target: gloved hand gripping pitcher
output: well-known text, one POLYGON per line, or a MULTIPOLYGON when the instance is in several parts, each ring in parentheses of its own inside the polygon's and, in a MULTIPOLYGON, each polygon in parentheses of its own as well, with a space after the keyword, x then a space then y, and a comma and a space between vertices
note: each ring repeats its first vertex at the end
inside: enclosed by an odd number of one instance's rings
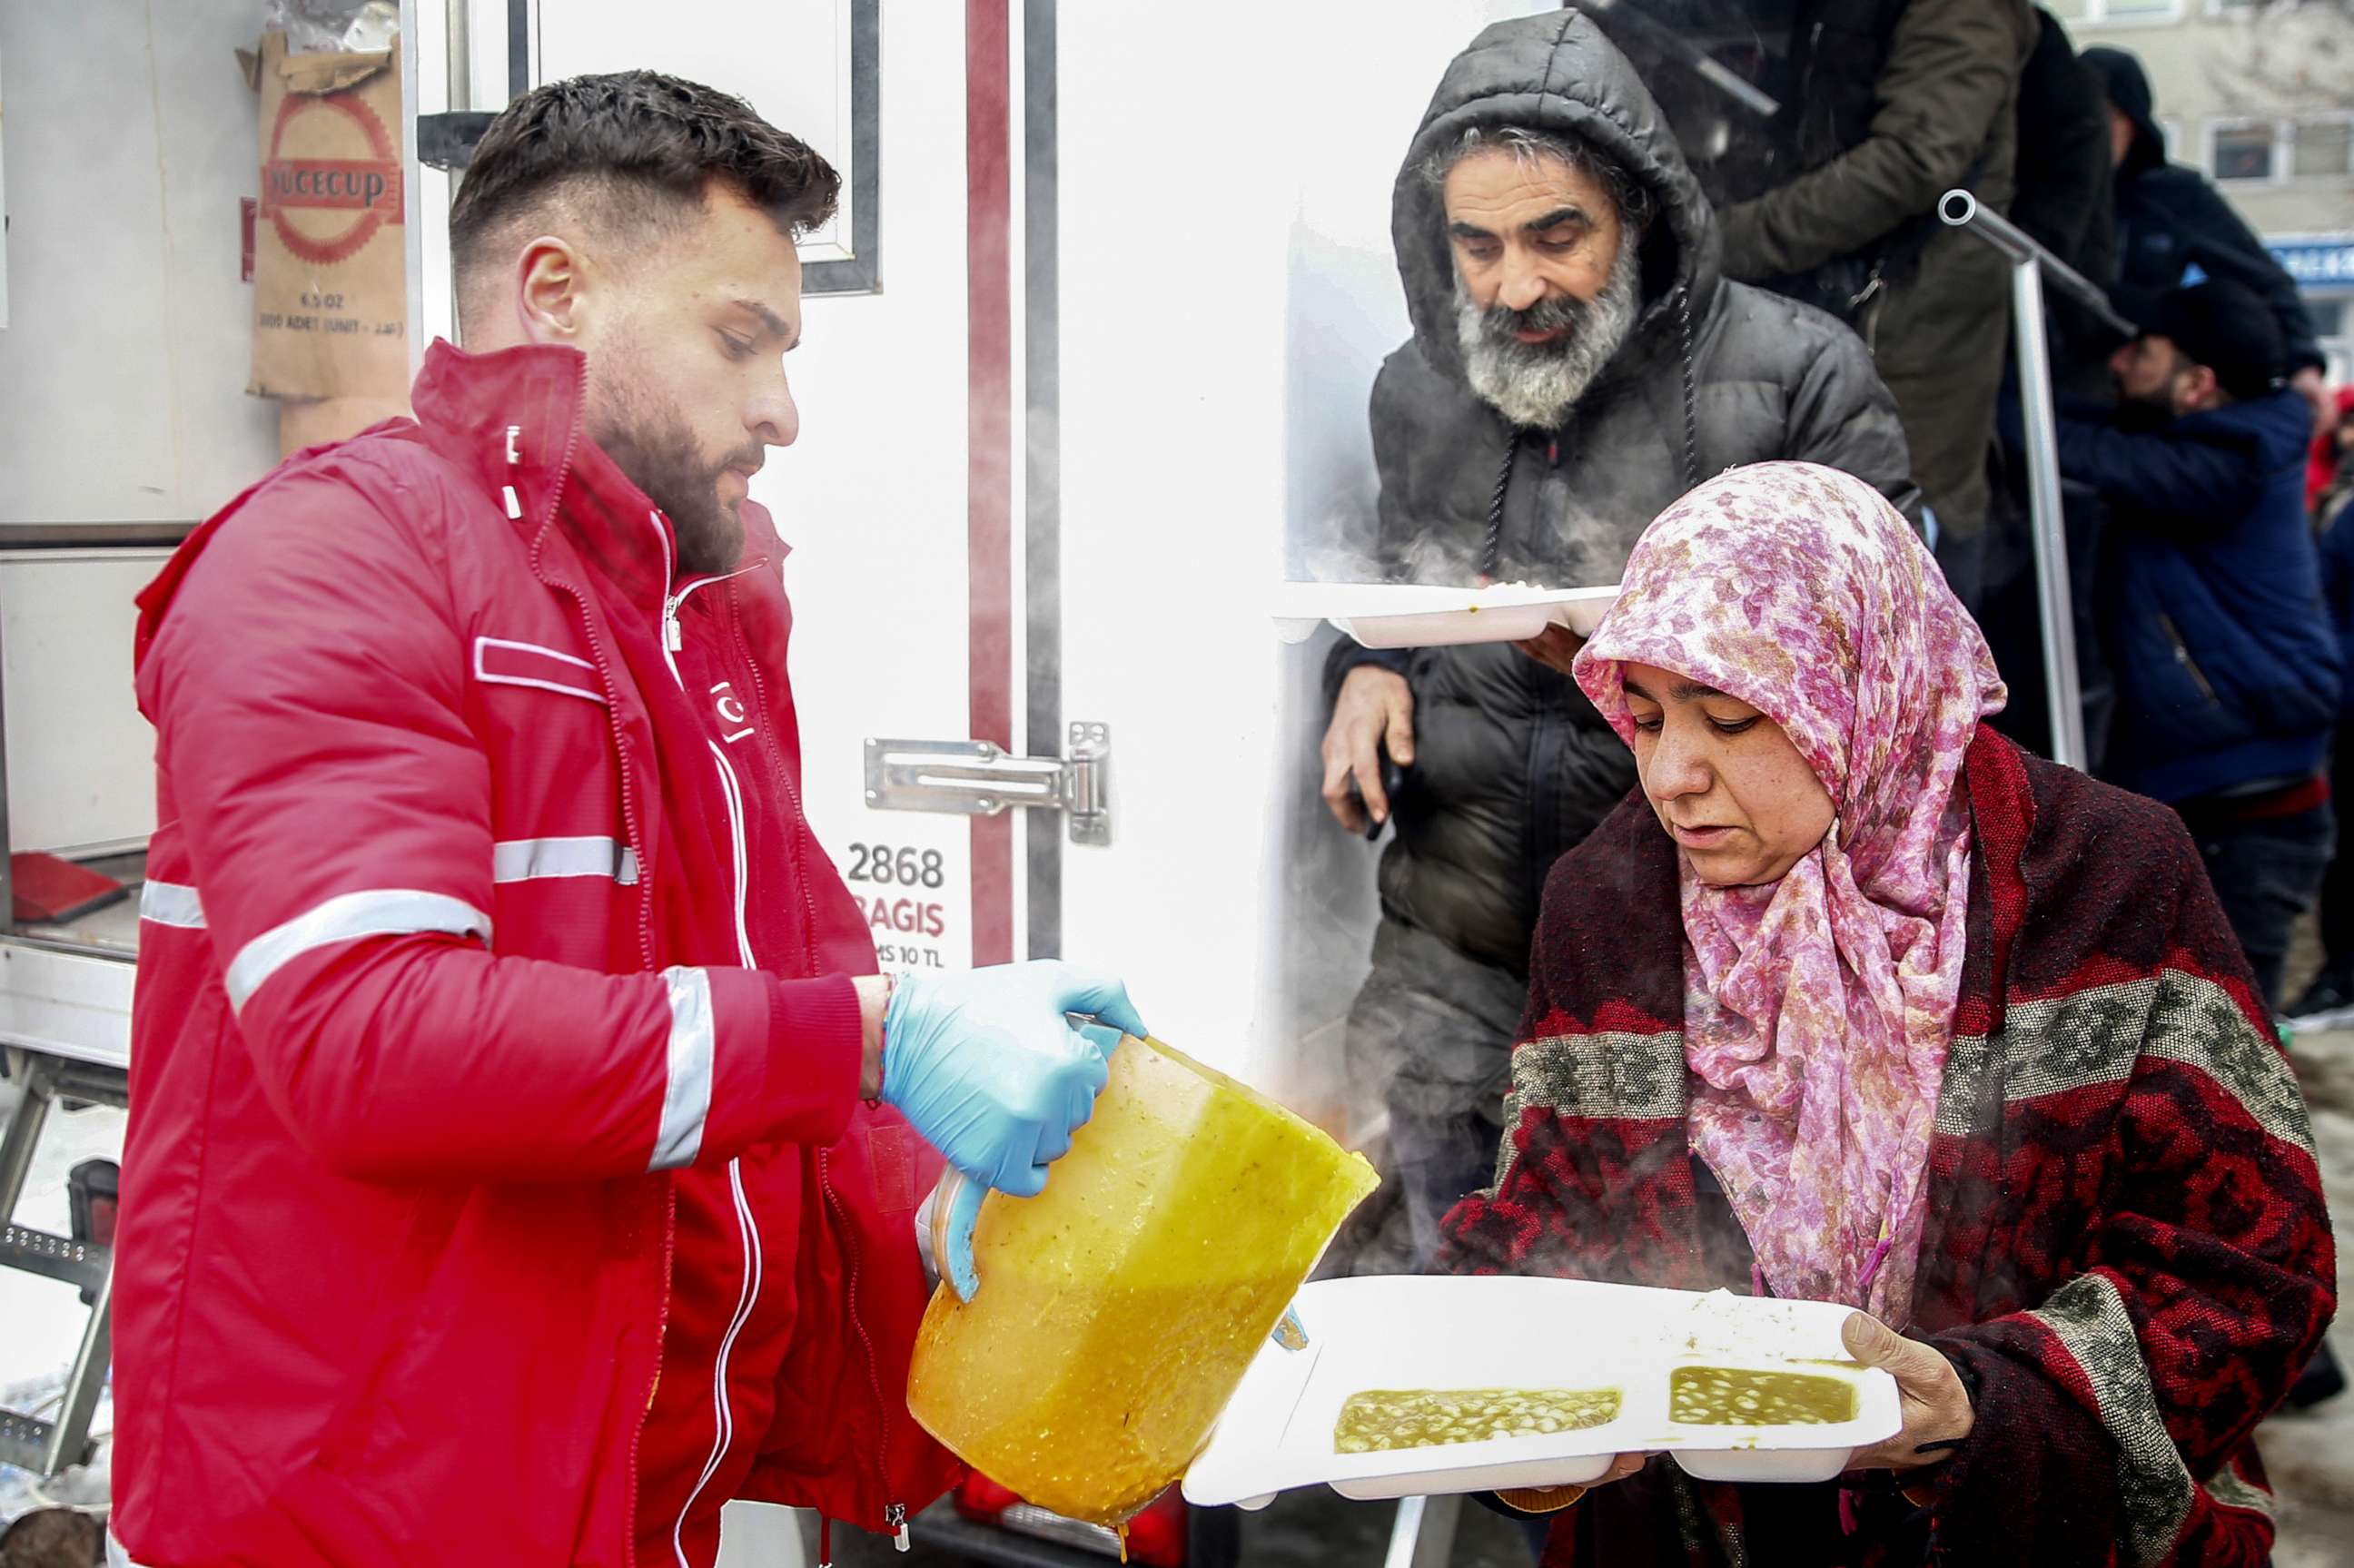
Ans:
POLYGON ((1044 1190, 1050 1164, 1070 1150, 1073 1132, 1089 1119, 1122 1034, 1144 1036, 1145 1027, 1119 980, 1054 960, 991 967, 960 973, 912 974, 861 983, 863 997, 885 996, 879 1054, 879 1097, 898 1111, 962 1176, 947 1219, 948 1278, 960 1298, 970 1300, 979 1288, 971 1254, 972 1229, 988 1190, 1033 1198, 1044 1190))

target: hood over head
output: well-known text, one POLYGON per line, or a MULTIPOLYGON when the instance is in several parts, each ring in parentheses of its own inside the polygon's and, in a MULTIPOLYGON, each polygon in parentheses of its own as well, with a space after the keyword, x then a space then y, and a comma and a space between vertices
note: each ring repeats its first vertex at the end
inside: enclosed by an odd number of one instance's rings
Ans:
POLYGON ((2154 93, 2144 68, 2134 54, 2110 46, 2097 46, 2083 50, 2078 58, 2096 73, 2103 84, 2109 103, 2126 114, 2136 127, 2135 141, 2116 172, 2122 176, 2166 163, 2165 139, 2154 118, 2154 93))
POLYGON ((1416 337, 1427 361, 1457 382, 1466 379, 1457 335, 1456 274, 1440 195, 1423 176, 1429 157, 1457 143, 1468 129, 1520 126, 1580 139, 1623 166, 1652 193, 1657 209, 1642 248, 1641 306, 1620 358, 1641 352, 1672 317, 1678 286, 1689 292, 1693 317, 1703 313, 1717 283, 1721 247, 1712 212, 1663 116, 1631 64, 1591 19, 1567 9, 1498 23, 1486 28, 1447 68, 1411 144, 1394 189, 1393 240, 1416 337))

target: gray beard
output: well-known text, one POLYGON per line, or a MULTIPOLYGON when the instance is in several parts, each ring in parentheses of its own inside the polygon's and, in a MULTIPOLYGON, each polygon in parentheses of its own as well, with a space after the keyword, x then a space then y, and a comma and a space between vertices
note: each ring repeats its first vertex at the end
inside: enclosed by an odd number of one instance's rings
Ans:
POLYGON ((1604 291, 1576 311, 1578 319, 1560 343, 1525 344, 1505 332, 1490 330, 1489 313, 1472 303, 1458 277, 1456 286, 1459 345, 1471 389, 1519 428, 1547 430, 1557 429, 1623 345, 1639 309, 1639 248, 1631 233, 1625 238, 1604 291))

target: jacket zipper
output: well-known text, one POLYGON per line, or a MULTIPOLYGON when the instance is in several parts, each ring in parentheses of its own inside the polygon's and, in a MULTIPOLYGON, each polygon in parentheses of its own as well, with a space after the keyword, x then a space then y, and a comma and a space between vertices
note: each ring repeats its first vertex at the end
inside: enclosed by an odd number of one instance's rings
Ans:
MULTIPOLYGON (((609 719, 618 758, 628 752, 621 726, 619 688, 597 635, 585 591, 569 579, 551 573, 545 562, 544 546, 546 533, 558 508, 578 444, 580 429, 577 418, 569 434, 546 508, 546 515, 533 541, 532 564, 536 576, 571 599, 606 693, 609 719)), ((627 767, 619 768, 625 832, 641 865, 639 936, 642 958, 649 971, 655 968, 655 950, 652 930, 652 868, 641 828, 627 767)), ((578 371, 579 391, 585 397, 586 366, 578 371)))
MULTIPOLYGON (((842 1228, 848 1252, 847 1298, 853 1328, 859 1338, 880 1426, 881 1444, 874 1466, 879 1491, 888 1495, 887 1455, 892 1428, 889 1406, 883 1394, 876 1354, 858 1307, 861 1253, 843 1203, 831 1181, 829 1154, 820 1151, 819 1172, 822 1195, 842 1228)), ((711 746, 727 799, 737 865, 737 912, 740 953, 747 967, 756 967, 744 922, 745 885, 748 874, 741 784, 723 749, 711 746)), ((663 634, 666 655, 684 647, 678 613, 687 597, 699 588, 745 575, 757 567, 748 567, 721 577, 697 578, 670 592, 666 559, 663 634)), ((764 717, 771 715, 759 667, 742 639, 738 604, 732 591, 729 596, 730 630, 753 683, 756 702, 764 717)), ((799 838, 807 832, 806 815, 789 777, 771 755, 771 764, 794 811, 795 838, 792 848, 797 869, 804 866, 799 838)), ((884 1521, 900 1552, 911 1550, 905 1503, 892 1499, 885 1504, 884 1521)), ((814 901, 804 873, 794 877, 805 911, 804 939, 812 972, 816 967, 814 901)), ((739 1217, 756 1258, 758 1249, 738 1182, 739 1217)), ((735 1336, 732 1330, 721 1351, 717 1380, 724 1409, 726 1356, 735 1336)), ((726 1449, 718 1447, 706 1472, 715 1470, 726 1449)), ((673 661, 667 661, 683 693, 685 686, 673 661)), ((763 747, 774 745, 764 724, 763 747)), ((730 1160, 731 1182, 737 1180, 737 1162, 730 1160)))
MULTIPOLYGON (((791 852, 795 882, 805 910, 804 944, 809 970, 813 977, 820 971, 815 933, 818 921, 813 895, 810 892, 804 842, 814 842, 798 792, 774 741, 772 724, 763 723, 760 738, 773 773, 785 792, 795 817, 791 852)), ((742 632, 740 602, 733 588, 729 593, 732 633, 741 658, 752 682, 756 705, 764 716, 771 714, 758 662, 754 658, 742 632)))
MULTIPOLYGON (((887 1499, 890 1491, 886 1460, 894 1430, 890 1406, 884 1394, 875 1351, 860 1309, 859 1286, 862 1255, 846 1207, 830 1179, 830 1151, 819 1152, 819 1178, 823 1199, 841 1228, 849 1256, 846 1277, 846 1297, 852 1326, 864 1350, 866 1373, 878 1417, 878 1437, 874 1465, 879 1492, 887 1499)), ((894 1534, 896 1551, 906 1552, 911 1549, 905 1502, 886 1500, 884 1514, 885 1526, 894 1534)))
POLYGON ((2171 645, 2175 659, 2211 705, 2221 706, 2217 693, 2190 652, 2187 643, 2169 616, 2159 611, 2156 618, 2158 625, 2171 645))
MULTIPOLYGON (((861 1254, 843 1202, 831 1182, 829 1151, 819 1152, 819 1174, 822 1197, 840 1223, 850 1254, 846 1292, 852 1323, 864 1351, 868 1381, 875 1401, 880 1437, 874 1467, 878 1493, 888 1499, 890 1489, 887 1458, 892 1433, 891 1407, 883 1392, 876 1352, 858 1308, 858 1277, 861 1254)), ((817 915, 801 850, 801 839, 810 836, 805 810, 773 740, 773 711, 769 705, 759 664, 743 636, 739 600, 730 588, 731 628, 743 664, 749 673, 758 710, 772 722, 763 724, 761 737, 774 772, 794 810, 796 832, 795 846, 796 885, 801 895, 806 914, 805 946, 811 974, 819 969, 815 940, 817 915)), ((894 1534, 896 1551, 910 1551, 907 1508, 903 1501, 885 1500, 884 1526, 894 1534)))
MULTIPOLYGON (((586 592, 568 579, 552 574, 546 566, 544 549, 546 531, 553 524, 578 444, 582 421, 575 412, 542 520, 534 536, 531 558, 534 571, 543 581, 571 598, 606 693, 610 726, 614 739, 625 832, 641 867, 639 935, 642 958, 648 973, 655 970, 652 916, 654 870, 641 828, 626 761, 627 747, 621 726, 619 688, 597 636, 586 592)), ((654 1359, 641 1409, 650 1412, 659 1383, 662 1346, 666 1337, 675 1242, 675 1185, 665 1179, 663 1238, 654 1359)), ((628 1483, 623 1539, 628 1554, 634 1556, 644 1419, 642 1414, 632 1425, 626 1469, 628 1483)), ((586 397, 586 361, 576 371, 576 408, 586 397)))
MULTIPOLYGON (((758 967, 749 941, 746 913, 748 874, 748 853, 740 782, 723 749, 706 736, 706 746, 712 753, 728 812, 734 867, 734 908, 739 959, 748 969, 758 967)), ((731 574, 695 578, 671 591, 669 556, 665 554, 662 629, 665 662, 683 694, 690 697, 673 655, 683 649, 683 630, 678 617, 684 601, 695 591, 756 569, 748 566, 731 574)), ((663 535, 666 552, 669 545, 667 530, 663 528, 658 513, 652 516, 663 535)))
MULTIPOLYGON (((683 631, 677 613, 689 595, 699 588, 731 581, 759 568, 762 563, 757 561, 731 572, 697 577, 679 586, 674 593, 669 590, 669 567, 665 561, 665 591, 662 613, 663 643, 666 655, 683 651, 683 631)), ((672 662, 671 666, 674 680, 679 678, 675 664, 672 662)))
MULTIPOLYGON (((716 1430, 714 1449, 673 1527, 673 1550, 681 1568, 688 1568, 680 1538, 685 1520, 732 1446, 732 1414, 726 1383, 728 1361, 736 1340, 758 1302, 763 1259, 755 1224, 741 1182, 739 1160, 732 1157, 727 1163, 728 1178, 747 1262, 745 1282, 735 1314, 718 1349, 715 1367, 716 1430)), ((734 874, 733 905, 739 959, 748 969, 758 967, 749 941, 746 910, 748 857, 740 782, 720 746, 705 737, 718 773, 729 821, 734 874)), ((677 616, 684 601, 695 590, 756 569, 748 566, 724 576, 697 577, 673 588, 673 541, 663 519, 658 512, 649 515, 661 536, 664 577, 661 630, 665 662, 683 695, 689 695, 673 655, 683 649, 683 631, 677 616)))
MULTIPOLYGON (((1544 851, 1554 842, 1557 818, 1551 784, 1553 775, 1547 766, 1557 725, 1552 705, 1539 703, 1530 732, 1522 769, 1528 806, 1522 879, 1522 898, 1529 911, 1532 930, 1550 864, 1544 851)), ((1548 515, 1545 503, 1562 474, 1564 444, 1568 443, 1574 464, 1578 448, 1578 421, 1574 412, 1569 422, 1549 436, 1543 470, 1532 499, 1529 559, 1541 560, 1559 535, 1554 525, 1566 518, 1548 515)), ((1535 671, 1528 672, 1531 681, 1543 679, 1535 671)))
POLYGON ((714 1449, 673 1527, 673 1555, 680 1568, 690 1568, 683 1549, 683 1531, 685 1520, 732 1446, 732 1414, 726 1383, 727 1362, 735 1342, 748 1320, 759 1292, 764 1265, 737 1160, 731 1160, 727 1165, 731 1196, 744 1245, 745 1278, 737 1308, 720 1345, 715 1367, 715 1402, 716 1415, 714 1449))

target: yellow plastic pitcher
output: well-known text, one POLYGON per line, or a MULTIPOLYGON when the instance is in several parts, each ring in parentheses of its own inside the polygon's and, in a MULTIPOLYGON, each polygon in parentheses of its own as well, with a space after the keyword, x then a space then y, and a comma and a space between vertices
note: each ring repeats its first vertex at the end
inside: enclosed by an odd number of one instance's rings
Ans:
POLYGON ((1379 1182, 1370 1164, 1281 1106, 1155 1041, 1129 1039, 1118 1049, 1094 1113, 1034 1200, 990 1193, 981 1209, 972 1243, 980 1291, 966 1303, 944 1282, 932 1298, 914 1351, 907 1405, 923 1426, 974 1467, 1037 1505, 1087 1522, 1119 1525, 1180 1478, 1204 1445, 1219 1414, 1342 1220, 1379 1182))

